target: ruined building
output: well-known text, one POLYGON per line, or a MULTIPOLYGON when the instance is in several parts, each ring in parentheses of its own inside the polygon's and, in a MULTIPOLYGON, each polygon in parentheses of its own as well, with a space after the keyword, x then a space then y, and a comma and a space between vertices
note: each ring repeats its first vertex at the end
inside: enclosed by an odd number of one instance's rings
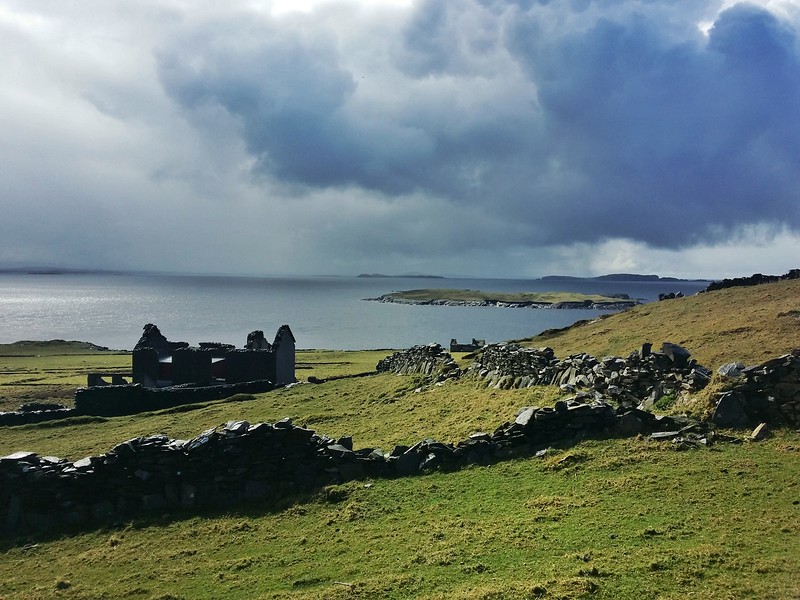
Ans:
POLYGON ((251 381, 267 380, 278 386, 295 382, 295 339, 288 325, 281 325, 271 345, 265 338, 262 330, 250 332, 244 349, 236 349, 233 345, 213 342, 200 343, 198 347, 190 347, 187 342, 170 342, 160 331, 156 325, 146 324, 142 336, 134 348, 132 360, 132 381, 150 389, 183 384, 206 385, 239 383, 251 381))

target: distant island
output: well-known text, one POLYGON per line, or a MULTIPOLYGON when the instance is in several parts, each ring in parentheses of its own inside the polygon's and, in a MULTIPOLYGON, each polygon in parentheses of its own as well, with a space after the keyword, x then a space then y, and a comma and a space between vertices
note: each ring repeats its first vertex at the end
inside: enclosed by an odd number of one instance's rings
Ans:
POLYGON ((367 298, 363 300, 382 302, 419 305, 458 306, 492 306, 514 308, 591 309, 606 309, 619 310, 636 306, 639 302, 630 298, 626 293, 610 296, 584 294, 568 292, 545 292, 541 293, 523 292, 517 293, 485 292, 474 290, 442 289, 415 289, 417 290, 396 291, 374 298, 367 298))
POLYGON ((444 279, 444 277, 439 275, 417 274, 411 274, 391 275, 379 273, 363 273, 356 276, 359 278, 419 278, 440 279, 444 279))
POLYGON ((671 277, 663 277, 653 274, 642 274, 617 273, 591 277, 580 277, 561 275, 552 275, 540 277, 541 281, 561 281, 584 280, 606 281, 629 282, 698 282, 711 281, 704 279, 686 279, 671 277))

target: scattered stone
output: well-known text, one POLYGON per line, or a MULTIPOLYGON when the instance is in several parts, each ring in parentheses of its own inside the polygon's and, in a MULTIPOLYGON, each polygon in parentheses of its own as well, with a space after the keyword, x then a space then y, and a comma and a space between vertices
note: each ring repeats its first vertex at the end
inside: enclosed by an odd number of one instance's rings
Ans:
POLYGON ((717 372, 720 376, 728 378, 737 378, 742 376, 745 365, 740 362, 734 362, 732 363, 727 363, 723 365, 718 368, 717 372))
POLYGON ((768 423, 761 423, 754 429, 750 437, 751 441, 761 441, 768 438, 771 434, 771 432, 767 424, 768 423))

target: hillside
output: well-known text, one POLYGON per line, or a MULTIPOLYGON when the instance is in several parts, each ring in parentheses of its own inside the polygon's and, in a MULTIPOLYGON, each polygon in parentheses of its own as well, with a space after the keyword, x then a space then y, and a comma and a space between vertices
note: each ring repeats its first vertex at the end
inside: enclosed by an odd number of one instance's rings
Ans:
POLYGON ((640 347, 643 342, 652 342, 655 349, 665 340, 685 346, 698 362, 712 369, 727 362, 738 361, 754 364, 782 354, 800 345, 800 281, 793 280, 748 287, 738 287, 644 305, 559 332, 542 334, 523 341, 526 346, 551 346, 559 357, 584 351, 595 356, 616 355, 623 356, 640 347))

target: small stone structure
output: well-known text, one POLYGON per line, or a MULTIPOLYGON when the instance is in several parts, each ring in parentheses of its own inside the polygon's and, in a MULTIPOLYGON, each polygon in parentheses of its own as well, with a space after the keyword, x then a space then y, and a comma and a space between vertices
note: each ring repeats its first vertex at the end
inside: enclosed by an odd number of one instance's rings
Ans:
POLYGON ((450 354, 446 352, 440 344, 433 343, 426 345, 420 345, 404 351, 397 352, 379 361, 376 367, 376 372, 391 372, 401 375, 417 375, 434 376, 437 381, 442 381, 446 379, 460 377, 461 370, 450 354))
POLYGON ((486 345, 486 341, 473 338, 471 343, 465 344, 459 344, 456 338, 452 338, 450 342, 450 352, 473 352, 478 350, 486 345))

